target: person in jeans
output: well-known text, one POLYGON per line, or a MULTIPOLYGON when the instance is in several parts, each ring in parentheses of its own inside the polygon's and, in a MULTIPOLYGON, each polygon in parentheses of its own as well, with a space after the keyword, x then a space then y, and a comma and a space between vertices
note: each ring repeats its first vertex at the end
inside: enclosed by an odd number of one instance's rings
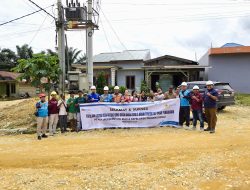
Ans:
POLYGON ((79 98, 78 96, 75 100, 75 106, 77 114, 77 127, 76 131, 78 132, 82 127, 82 124, 80 112, 80 104, 88 102, 87 101, 86 99, 83 95, 83 91, 79 90, 78 92, 79 98))
POLYGON ((100 97, 100 102, 112 102, 113 96, 107 92, 109 92, 109 87, 107 86, 105 86, 103 90, 104 90, 104 95, 103 93, 100 97))
POLYGON ((195 85, 193 88, 193 93, 191 95, 191 108, 193 115, 193 130, 197 129, 196 128, 197 122, 198 119, 200 122, 200 130, 203 131, 204 129, 204 122, 202 114, 202 106, 203 98, 199 91, 199 86, 195 85))
POLYGON ((56 96, 57 98, 57 94, 54 90, 51 94, 51 98, 52 97, 49 101, 48 105, 49 117, 49 132, 52 137, 55 133, 56 135, 56 129, 58 121, 58 108, 57 106, 58 102, 56 96))
POLYGON ((182 127, 184 122, 185 122, 187 128, 188 127, 189 129, 190 121, 190 92, 191 91, 187 90, 187 84, 186 82, 182 82, 181 87, 181 89, 179 93, 180 100, 180 104, 179 121, 180 127, 182 127))
POLYGON ((63 133, 67 131, 67 105, 65 99, 65 95, 61 94, 60 97, 61 99, 59 100, 57 105, 59 109, 59 124, 61 131, 61 133, 63 133))
POLYGON ((39 95, 40 101, 36 103, 37 115, 37 136, 38 140, 41 140, 43 138, 47 138, 48 136, 46 134, 48 122, 48 103, 45 99, 46 95, 42 93, 42 94, 39 95))
POLYGON ((70 124, 70 128, 72 132, 76 131, 76 119, 77 121, 76 112, 75 102, 74 93, 72 92, 70 92, 70 97, 67 101, 68 113, 68 117, 70 124))
POLYGON ((217 114, 216 116, 217 111, 217 107, 218 93, 213 87, 214 85, 212 81, 207 81, 206 85, 207 89, 204 94, 204 98, 203 96, 204 102, 205 114, 208 124, 208 128, 205 129, 205 131, 210 131, 210 133, 215 133, 215 129, 217 120, 217 114))

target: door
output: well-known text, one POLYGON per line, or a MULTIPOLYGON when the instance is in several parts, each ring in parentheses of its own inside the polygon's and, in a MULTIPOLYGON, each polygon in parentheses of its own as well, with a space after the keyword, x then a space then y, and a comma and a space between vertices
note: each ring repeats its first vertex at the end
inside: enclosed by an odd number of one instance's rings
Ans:
POLYGON ((151 88, 155 93, 157 90, 156 83, 159 83, 160 77, 159 75, 151 75, 151 88))

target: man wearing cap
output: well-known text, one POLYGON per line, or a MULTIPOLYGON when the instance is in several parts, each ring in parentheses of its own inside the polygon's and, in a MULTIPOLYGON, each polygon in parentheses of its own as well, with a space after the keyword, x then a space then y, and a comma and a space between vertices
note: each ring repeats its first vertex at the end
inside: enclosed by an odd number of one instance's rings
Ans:
POLYGON ((70 97, 67 101, 68 113, 68 117, 70 124, 70 128, 72 132, 75 131, 76 131, 76 118, 77 120, 76 113, 76 109, 75 104, 74 93, 72 92, 70 92, 70 97))
POLYGON ((81 122, 80 111, 80 104, 88 102, 87 101, 86 99, 83 95, 83 91, 79 90, 78 93, 79 96, 75 99, 75 105, 77 116, 77 126, 76 130, 77 132, 82 128, 81 126, 82 120, 81 122))
POLYGON ((57 104, 58 106, 57 95, 57 94, 54 90, 51 94, 51 98, 48 103, 49 119, 49 132, 52 137, 55 133, 56 135, 56 129, 58 121, 58 116, 59 110, 57 104))
POLYGON ((193 88, 193 91, 191 95, 191 107, 193 115, 193 130, 197 129, 196 128, 197 122, 198 119, 200 122, 200 130, 203 131, 204 129, 204 122, 202 114, 202 104, 203 100, 202 96, 199 91, 199 86, 195 85, 193 88))
POLYGON ((120 93, 119 92, 119 86, 115 86, 114 88, 113 101, 113 102, 120 103, 122 98, 122 94, 120 93))
POLYGON ((179 123, 182 128, 184 122, 185 120, 186 127, 189 127, 190 121, 190 92, 191 91, 187 90, 187 84, 186 82, 182 82, 181 87, 181 89, 179 93, 180 101, 180 106, 179 119, 179 123))
POLYGON ((36 103, 37 115, 37 134, 38 140, 41 140, 43 138, 47 138, 46 131, 47 131, 48 119, 48 103, 45 99, 46 95, 42 93, 42 94, 39 95, 40 101, 36 103))
POLYGON ((173 86, 170 86, 168 90, 165 94, 165 98, 163 98, 167 100, 168 99, 175 99, 177 95, 175 93, 173 89, 173 86))
POLYGON ((212 81, 207 81, 206 86, 207 88, 204 94, 203 100, 204 98, 204 103, 205 113, 208 124, 208 128, 205 129, 205 131, 210 131, 210 133, 215 133, 215 129, 217 120, 217 114, 216 116, 217 108, 218 93, 213 87, 214 85, 212 81))
POLYGON ((90 88, 91 92, 88 96, 88 101, 91 103, 95 102, 99 102, 100 100, 100 96, 97 92, 96 94, 96 88, 97 87, 93 86, 90 88))
POLYGON ((103 93, 100 97, 100 102, 112 102, 112 95, 108 93, 109 89, 108 86, 105 86, 103 90, 104 90, 104 95, 103 93))

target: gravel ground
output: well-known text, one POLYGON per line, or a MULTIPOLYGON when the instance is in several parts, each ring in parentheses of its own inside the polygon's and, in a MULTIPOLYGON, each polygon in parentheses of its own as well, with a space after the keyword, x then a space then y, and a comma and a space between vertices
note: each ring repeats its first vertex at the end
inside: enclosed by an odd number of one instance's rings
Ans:
POLYGON ((206 132, 193 131, 163 127, 164 128, 136 129, 98 130, 77 133, 60 134, 38 142, 34 135, 0 136, 0 189, 21 189, 25 190, 34 189, 130 189, 181 189, 185 190, 194 189, 241 189, 250 190, 250 122, 250 107, 233 106, 220 113, 216 134, 210 134, 206 132))

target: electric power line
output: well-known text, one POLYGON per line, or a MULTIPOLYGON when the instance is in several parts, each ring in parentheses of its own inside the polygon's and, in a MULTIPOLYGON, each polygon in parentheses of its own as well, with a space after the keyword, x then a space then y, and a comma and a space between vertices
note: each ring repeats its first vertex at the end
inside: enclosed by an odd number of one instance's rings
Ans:
POLYGON ((120 43, 125 50, 127 50, 127 51, 131 56, 133 59, 133 56, 128 50, 124 43, 123 43, 114 29, 112 25, 109 21, 102 9, 101 7, 100 10, 101 11, 103 15, 110 27, 113 32, 120 43))
MULTIPOLYGON (((2 26, 9 23, 13 22, 17 20, 19 20, 26 17, 30 16, 43 10, 41 9, 39 10, 38 10, 28 14, 22 16, 11 20, 0 24, 0 26, 2 26)), ((51 5, 45 8, 45 9, 50 7, 54 5, 55 4, 51 5)))
POLYGON ((30 45, 33 41, 39 32, 40 31, 41 31, 42 26, 43 26, 48 16, 47 14, 46 16, 41 24, 34 35, 33 36, 28 45, 30 46, 30 45))
POLYGON ((57 19, 52 15, 49 13, 44 9, 37 4, 31 0, 27 0, 43 11, 48 15, 50 16, 55 20, 57 19))
POLYGON ((102 22, 101 17, 100 20, 99 20, 103 30, 106 41, 110 50, 111 53, 112 51, 112 49, 108 39, 107 36, 104 26, 102 22))

